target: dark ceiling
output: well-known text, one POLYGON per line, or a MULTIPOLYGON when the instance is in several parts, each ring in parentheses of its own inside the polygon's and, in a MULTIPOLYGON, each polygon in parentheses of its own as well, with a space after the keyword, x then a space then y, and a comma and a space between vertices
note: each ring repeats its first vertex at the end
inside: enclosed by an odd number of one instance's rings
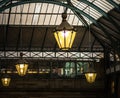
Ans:
MULTIPOLYGON (((31 26, 20 26, 22 27, 16 26, 7 26, 7 29, 6 26, 1 26, 1 30, 0 43, 0 50, 3 51, 35 51, 49 51, 47 52, 54 51, 62 51, 59 49, 53 34, 53 29, 54 31, 55 27, 51 27, 31 26)), ((83 51, 90 51, 90 47, 91 47, 93 51, 103 51, 103 47, 102 46, 98 41, 93 35, 89 35, 91 36, 91 43, 89 42, 89 38, 88 34, 89 34, 88 30, 84 27, 79 26, 78 28, 78 26, 74 28, 78 29, 77 30, 77 35, 76 35, 74 43, 71 50, 70 51, 78 52, 83 51)))

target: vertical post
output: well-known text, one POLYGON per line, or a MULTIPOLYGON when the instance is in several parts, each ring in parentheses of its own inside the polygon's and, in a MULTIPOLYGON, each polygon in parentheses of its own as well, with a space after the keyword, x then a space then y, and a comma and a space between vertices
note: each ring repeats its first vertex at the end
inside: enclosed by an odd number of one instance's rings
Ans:
POLYGON ((110 57, 109 50, 107 49, 103 49, 105 50, 104 53, 104 61, 103 62, 104 66, 103 64, 104 68, 104 73, 105 71, 104 75, 105 75, 104 81, 105 85, 105 89, 103 90, 105 90, 105 94, 107 94, 105 96, 107 97, 105 98, 109 98, 109 77, 110 76, 106 75, 106 71, 109 67, 110 69, 109 61, 110 63, 110 57))
POLYGON ((115 86, 114 90, 115 88, 114 98, 119 98, 118 94, 119 84, 118 86, 119 82, 119 77, 116 73, 115 75, 115 86))
POLYGON ((75 61, 75 79, 77 76, 77 61, 75 61))
POLYGON ((50 78, 52 78, 52 61, 50 61, 50 78))
POLYGON ((117 98, 120 98, 120 93, 118 92, 120 89, 120 76, 118 74, 117 79, 117 86, 116 84, 117 88, 117 98))

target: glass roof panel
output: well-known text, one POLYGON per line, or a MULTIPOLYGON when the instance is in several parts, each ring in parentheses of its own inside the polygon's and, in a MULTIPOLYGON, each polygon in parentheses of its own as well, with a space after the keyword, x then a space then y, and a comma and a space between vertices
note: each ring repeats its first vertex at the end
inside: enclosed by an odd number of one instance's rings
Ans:
POLYGON ((67 19, 71 25, 73 23, 74 15, 69 15, 72 16, 67 18, 69 19, 67 19))
POLYGON ((14 19, 14 24, 15 24, 19 25, 20 23, 20 14, 16 14, 16 17, 14 19))
POLYGON ((47 13, 52 13, 54 8, 54 5, 53 4, 49 4, 48 7, 46 14, 47 13))
POLYGON ((0 14, 0 24, 3 24, 4 18, 3 20, 3 15, 5 14, 0 14))
POLYGON ((61 15, 52 15, 51 19, 51 23, 49 24, 54 25, 59 25, 60 24, 62 20, 61 15), (56 22, 56 18, 57 20, 57 22, 56 22), (59 24, 55 24, 57 23, 58 23, 59 24))
POLYGON ((35 9, 35 13, 38 13, 42 10, 40 10, 42 6, 42 4, 38 3, 37 2, 35 9))
MULTIPOLYGON (((17 9, 18 11, 17 7, 13 7, 11 10, 12 13, 16 13, 17 9)), ((9 13, 9 10, 5 10, 6 13, 9 13)))
POLYGON ((84 19, 85 19, 88 24, 91 24, 93 22, 91 20, 86 17, 87 16, 82 15, 84 19))
POLYGON ((63 7, 58 5, 54 5, 53 12, 54 13, 62 13, 63 11, 63 7))
MULTIPOLYGON (((61 20, 61 15, 64 11, 64 7, 62 6, 57 5, 53 4, 45 3, 31 3, 27 4, 16 6, 12 8, 10 14, 11 12, 9 24, 12 25, 20 25, 18 24, 25 25, 59 25, 61 23, 62 19, 61 20), (21 19, 21 24, 20 21, 20 17, 21 19), (22 16, 21 14, 22 12, 22 16)), ((69 18, 67 18, 69 23, 71 23, 73 25, 78 25, 78 22, 75 21, 79 21, 79 25, 82 25, 82 23, 74 14, 69 8, 67 12, 67 13, 69 16, 69 18)), ((7 17, 9 15, 9 10, 5 10, 4 12, 7 17)), ((0 15, 1 19, 3 15, 1 14, 0 14, 1 16, 0 15)), ((6 25, 7 23, 6 21, 6 23, 4 22, 6 25)), ((5 18, 7 19, 9 18, 5 18)), ((2 22, 1 23, 2 25, 2 22)))
POLYGON ((7 24, 8 18, 8 14, 3 14, 5 13, 2 14, 1 12, 0 17, 0 21, 1 19, 0 24, 7 24))
MULTIPOLYGON (((98 11, 84 3, 80 1, 72 0, 71 0, 74 6, 86 13, 91 16, 95 19, 96 19, 96 20, 102 16, 102 14, 98 12, 98 11), (90 12, 91 12, 91 13, 90 14, 90 12)), ((89 0, 90 3, 91 1, 91 3, 95 1, 96 0, 89 0)), ((85 17, 85 16, 84 15, 84 17, 85 17)))
POLYGON ((60 24, 62 20, 61 15, 58 15, 54 18, 53 16, 51 19, 50 25, 52 22, 53 25, 57 25, 58 24, 59 25, 60 24), (54 24, 53 22, 54 20, 54 24))
POLYGON ((37 25, 38 19, 39 19, 39 15, 38 14, 36 15, 37 14, 33 15, 33 19, 31 24, 33 25, 37 25))
MULTIPOLYGON (((14 24, 12 23, 14 23, 14 18, 10 18, 10 23, 14 24)), ((15 17, 15 14, 11 14, 10 17, 15 17)))
POLYGON ((79 9, 84 10, 88 5, 79 1, 73 0, 71 0, 72 4, 79 9))
MULTIPOLYGON (((23 13, 28 13, 30 5, 31 4, 25 4, 27 5, 23 6, 23 13)), ((13 6, 13 8, 14 8, 14 7, 13 6)))
POLYGON ((12 11, 16 10, 16 13, 20 13, 22 8, 22 4, 21 6, 16 6, 17 8, 15 10, 13 6, 11 12, 12 14, 13 12, 12 11))
POLYGON ((32 17, 32 15, 28 15, 26 21, 26 25, 31 25, 32 17))
POLYGON ((96 10, 91 7, 88 7, 83 11, 92 17, 94 17, 96 20, 102 16, 102 14, 101 14, 96 10))
MULTIPOLYGON (((47 3, 27 3, 29 4, 25 4, 13 7, 9 13, 10 10, 8 9, 3 12, 5 15, 6 19, 1 19, 4 18, 2 14, 0 14, 0 23, 3 24, 3 23, 5 24, 9 23, 6 21, 9 19, 8 17, 10 12, 10 18, 9 24, 12 25, 19 25, 20 20, 21 16, 22 16, 21 24, 24 25, 58 25, 60 24, 62 19, 61 20, 61 15, 63 12, 65 8, 63 6, 47 3), (7 20, 3 22, 2 21, 2 20, 7 20), (20 15, 21 14, 22 12, 22 15, 20 15)), ((96 20, 97 20, 103 15, 99 12, 94 8, 88 5, 86 5, 88 4, 83 2, 85 1, 75 0, 71 0, 72 4, 77 8, 86 13, 92 17, 96 20)), ((87 2, 89 2, 100 8, 102 10, 106 12, 107 14, 112 8, 113 10, 114 6, 110 4, 107 0, 87 0, 87 2)), ((77 16, 75 16, 73 12, 68 8, 67 12, 68 16, 67 19, 70 24, 75 25, 83 25, 83 23, 79 20, 77 16)), ((89 23, 89 20, 91 24, 92 23, 86 16, 82 15, 85 20, 89 23)), ((115 3, 120 4, 120 0, 114 0, 115 3)), ((14 1, 11 2, 19 2, 14 0, 14 1)))
MULTIPOLYGON (((35 3, 31 3, 29 9, 29 13, 35 13, 35 8, 36 4, 35 3)), ((26 5, 27 4, 23 5, 26 6, 26 5)), ((23 11, 23 13, 24 13, 24 12, 23 11)))
POLYGON ((51 17, 51 15, 46 15, 44 23, 44 25, 49 25, 49 21, 51 17))
POLYGON ((115 3, 120 4, 120 0, 113 0, 115 3))
POLYGON ((96 0, 92 3, 107 13, 108 12, 112 9, 114 8, 114 6, 110 4, 110 3, 105 0, 96 0))
MULTIPOLYGON (((96 8, 90 7, 89 6, 89 4, 88 6, 86 2, 85 4, 83 0, 83 2, 79 0, 71 0, 71 2, 72 2, 74 6, 83 11, 89 15, 91 16, 95 19, 97 20, 98 19, 103 15, 95 9, 96 8), (89 14, 89 8, 91 13, 89 14)), ((93 4, 99 8, 107 13, 112 9, 115 7, 108 2, 106 1, 108 0, 86 0, 89 2, 93 4)), ((114 0, 116 1, 118 0, 114 0)))

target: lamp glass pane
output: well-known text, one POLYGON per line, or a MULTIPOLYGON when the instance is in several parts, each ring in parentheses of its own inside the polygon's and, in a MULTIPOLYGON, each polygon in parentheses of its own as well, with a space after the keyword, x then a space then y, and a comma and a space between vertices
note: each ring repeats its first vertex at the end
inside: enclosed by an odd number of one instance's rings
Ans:
POLYGON ((67 50, 71 48, 75 37, 76 36, 76 32, 71 30, 70 31, 66 30, 61 30, 63 31, 58 31, 54 32, 54 35, 60 49, 67 50))
POLYGON ((91 83, 95 82, 95 81, 97 74, 95 73, 86 73, 85 75, 87 82, 91 83))
POLYGON ((11 79, 12 78, 3 78, 1 79, 3 86, 9 86, 11 79))
POLYGON ((17 64, 16 67, 17 71, 20 76, 24 76, 26 74, 28 66, 28 64, 17 64))

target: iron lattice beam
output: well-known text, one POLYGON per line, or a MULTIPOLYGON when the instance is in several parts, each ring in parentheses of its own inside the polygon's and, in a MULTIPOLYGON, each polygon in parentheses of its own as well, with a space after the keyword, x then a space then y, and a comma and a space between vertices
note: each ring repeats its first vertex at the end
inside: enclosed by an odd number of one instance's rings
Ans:
MULTIPOLYGON (((93 60, 93 58, 99 62, 100 59, 104 57, 104 56, 103 52, 29 52, 23 51, 23 55, 24 53, 23 57, 26 59, 39 59, 43 60, 41 59, 45 60, 43 59, 50 60, 83 60, 87 61, 89 60, 93 60)), ((20 55, 19 56, 20 52, 12 51, 5 51, 7 52, 3 51, 0 51, 0 58, 3 59, 17 59, 21 56, 20 55)))

